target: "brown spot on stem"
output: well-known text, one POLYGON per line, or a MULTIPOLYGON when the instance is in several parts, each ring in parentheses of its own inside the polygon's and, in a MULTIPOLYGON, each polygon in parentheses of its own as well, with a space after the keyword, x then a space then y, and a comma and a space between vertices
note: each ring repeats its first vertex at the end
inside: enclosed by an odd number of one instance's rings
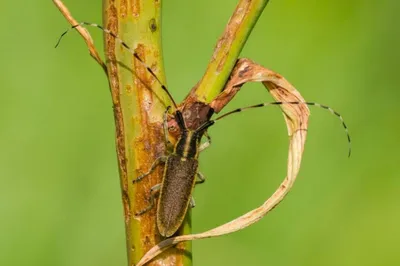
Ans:
POLYGON ((157 30, 157 26, 156 21, 154 18, 152 18, 149 23, 149 27, 151 31, 151 32, 155 32, 157 30))
POLYGON ((126 86, 126 92, 128 95, 132 94, 132 86, 128 84, 126 86))
MULTIPOLYGON (((116 41, 110 34, 105 35, 106 49, 106 54, 109 59, 108 72, 109 79, 113 104, 114 115, 116 131, 116 146, 118 163, 120 171, 121 186, 122 192, 125 221, 128 224, 130 220, 130 203, 128 195, 128 177, 127 162, 125 146, 125 138, 124 127, 123 114, 120 102, 120 92, 118 72, 118 68, 115 53, 116 41)), ((117 10, 113 4, 110 4, 106 9, 106 13, 108 13, 108 18, 106 28, 118 35, 118 23, 117 10)))
POLYGON ((128 225, 130 221, 131 215, 131 209, 129 197, 126 191, 122 191, 123 207, 125 220, 125 224, 128 225))
POLYGON ((128 8, 127 0, 121 0, 120 9, 120 13, 122 18, 125 18, 127 16, 128 8))
POLYGON ((140 9, 141 11, 140 6, 141 0, 132 0, 132 14, 134 17, 138 17, 140 14, 140 9))

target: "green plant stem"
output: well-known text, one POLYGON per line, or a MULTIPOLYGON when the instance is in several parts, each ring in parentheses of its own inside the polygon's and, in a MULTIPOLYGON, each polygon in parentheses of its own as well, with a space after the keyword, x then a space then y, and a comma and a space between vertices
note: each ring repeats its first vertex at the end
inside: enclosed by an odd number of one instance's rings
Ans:
POLYGON ((269 0, 241 0, 238 4, 235 11, 217 44, 205 74, 199 84, 193 89, 196 99, 208 103, 210 102, 220 93, 229 77, 232 70, 244 45, 254 26, 269 0))
MULTIPOLYGON (((158 167, 152 174, 141 181, 134 184, 131 182, 141 174, 147 172, 154 160, 165 153, 164 138, 162 127, 163 114, 167 106, 172 104, 157 82, 132 54, 124 48, 112 37, 105 33, 105 51, 107 60, 107 67, 113 102, 116 125, 116 142, 125 220, 127 252, 128 252, 128 266, 135 265, 148 250, 162 240, 156 228, 156 207, 139 217, 135 217, 135 213, 147 207, 151 187, 161 182, 162 176, 162 167, 158 167)), ((103 25, 116 34, 135 50, 142 60, 153 69, 158 78, 165 84, 165 75, 162 61, 161 40, 161 1, 147 0, 103 0, 103 25)), ((190 244, 186 244, 170 250, 150 265, 191 265, 190 244)), ((185 229, 190 228, 190 225, 186 224, 185 229)))

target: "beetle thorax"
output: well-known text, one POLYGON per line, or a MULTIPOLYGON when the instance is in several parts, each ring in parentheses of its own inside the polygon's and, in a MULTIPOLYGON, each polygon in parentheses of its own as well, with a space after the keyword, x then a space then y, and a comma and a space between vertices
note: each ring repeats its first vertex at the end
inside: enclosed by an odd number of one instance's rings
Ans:
POLYGON ((198 149, 201 137, 202 137, 202 131, 201 133, 196 131, 188 130, 183 130, 180 136, 174 149, 174 153, 179 156, 183 158, 197 158, 198 156, 198 149))

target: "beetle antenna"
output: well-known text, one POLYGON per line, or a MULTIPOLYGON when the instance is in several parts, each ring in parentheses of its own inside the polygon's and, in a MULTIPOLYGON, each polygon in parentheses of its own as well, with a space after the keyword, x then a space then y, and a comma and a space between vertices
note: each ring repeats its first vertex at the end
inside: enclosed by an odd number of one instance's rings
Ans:
POLYGON ((112 32, 110 30, 106 29, 100 25, 93 23, 85 22, 81 22, 76 25, 73 26, 61 34, 55 46, 56 49, 59 45, 63 37, 70 31, 80 26, 90 26, 95 27, 110 35, 115 38, 117 42, 118 42, 129 51, 133 54, 133 55, 147 70, 156 80, 161 86, 161 88, 165 91, 172 102, 175 108, 177 109, 177 105, 172 96, 165 85, 163 84, 153 71, 139 56, 136 52, 125 43, 122 39, 112 32))
POLYGON ((241 112, 245 110, 250 109, 268 106, 271 105, 295 104, 299 105, 301 104, 305 104, 309 106, 316 106, 327 110, 337 117, 338 117, 341 122, 346 134, 348 142, 348 157, 350 157, 351 153, 351 140, 349 132, 346 123, 345 123, 343 118, 340 114, 330 107, 328 106, 313 102, 298 102, 294 101, 296 102, 273 102, 263 103, 236 109, 224 114, 219 116, 213 120, 208 121, 199 127, 196 131, 201 131, 206 129, 211 126, 219 120, 232 114, 241 112))

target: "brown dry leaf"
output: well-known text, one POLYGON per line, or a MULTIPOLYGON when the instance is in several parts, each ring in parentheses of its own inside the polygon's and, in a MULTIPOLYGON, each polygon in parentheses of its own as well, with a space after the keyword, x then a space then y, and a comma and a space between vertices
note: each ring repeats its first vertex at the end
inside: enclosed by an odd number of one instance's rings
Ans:
MULTIPOLYGON (((98 64, 102 67, 106 74, 107 74, 107 67, 100 57, 94 45, 93 40, 87 29, 81 26, 77 27, 76 28, 76 29, 80 34, 86 43, 87 46, 89 50, 90 55, 96 60, 98 64)), ((53 0, 53 2, 59 10, 64 16, 71 26, 75 26, 79 24, 79 22, 75 20, 70 12, 64 3, 60 0, 53 0)))
MULTIPOLYGON (((287 176, 276 190, 262 205, 243 215, 227 223, 206 232, 195 234, 179 236, 167 239, 161 242, 147 252, 137 265, 138 266, 143 265, 173 245, 185 241, 219 236, 235 232, 245 228, 258 221, 282 201, 293 185, 299 171, 306 137, 308 122, 309 111, 306 105, 285 104, 280 106, 283 112, 287 126, 290 140, 289 147, 287 170, 287 176)), ((244 83, 257 81, 263 83, 276 101, 285 102, 305 102, 298 91, 285 79, 278 74, 254 63, 247 59, 240 59, 232 73, 231 78, 224 90, 210 105, 218 112, 229 102, 238 91, 244 83)))

